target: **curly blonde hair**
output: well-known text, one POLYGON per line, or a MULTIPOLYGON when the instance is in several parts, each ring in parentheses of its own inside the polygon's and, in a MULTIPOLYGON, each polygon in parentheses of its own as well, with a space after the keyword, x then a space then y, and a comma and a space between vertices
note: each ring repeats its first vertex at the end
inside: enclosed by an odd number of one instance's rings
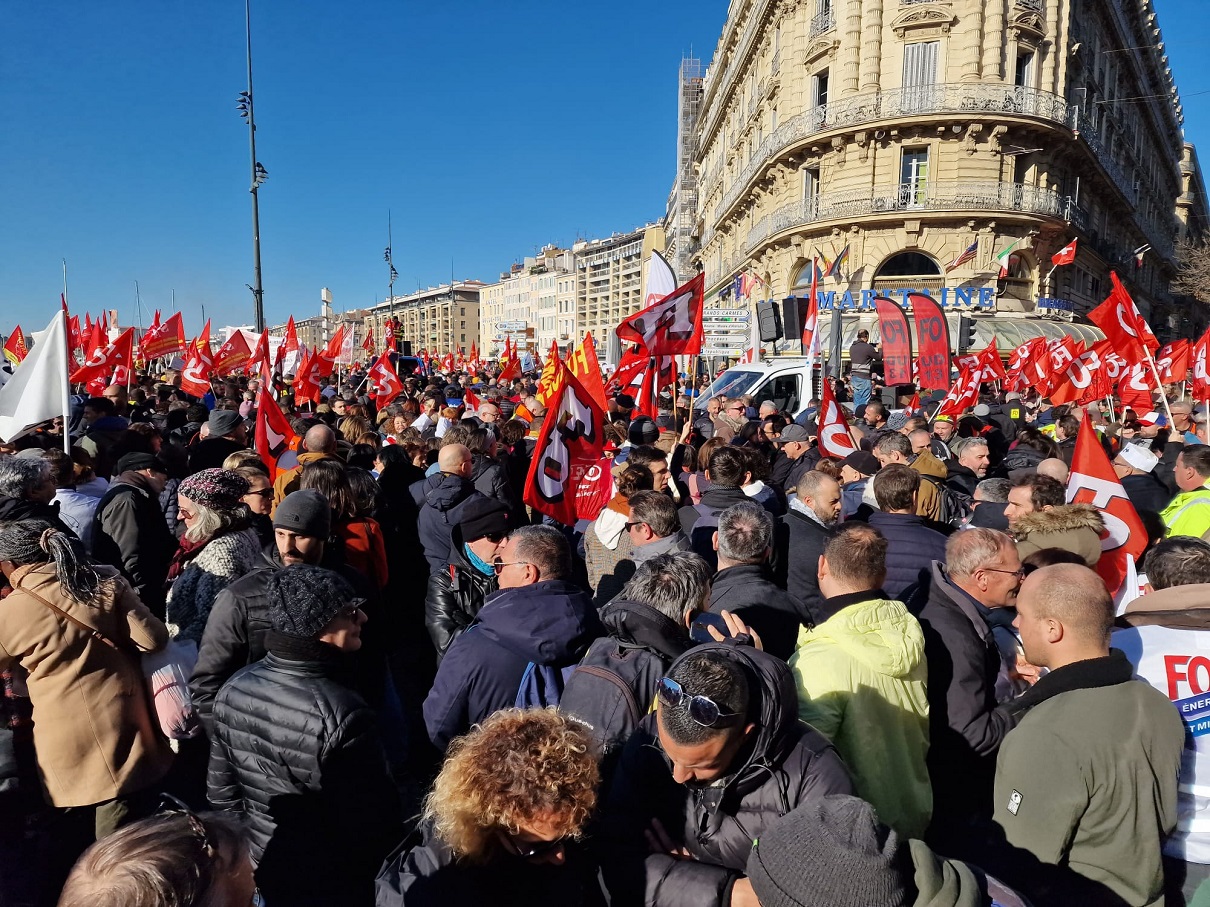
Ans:
POLYGON ((424 805, 424 816, 459 859, 477 863, 487 862, 500 846, 497 833, 517 834, 521 827, 537 819, 549 821, 560 837, 578 838, 596 804, 600 772, 589 734, 554 708, 544 709, 508 709, 497 712, 464 736, 453 741, 444 764, 424 805))

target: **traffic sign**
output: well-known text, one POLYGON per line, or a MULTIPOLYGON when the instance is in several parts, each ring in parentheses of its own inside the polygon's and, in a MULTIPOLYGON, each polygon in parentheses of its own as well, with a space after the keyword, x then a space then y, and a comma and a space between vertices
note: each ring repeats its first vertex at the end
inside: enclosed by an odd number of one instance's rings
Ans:
POLYGON ((704 319, 719 318, 731 318, 744 321, 750 320, 750 310, 747 308, 740 308, 707 308, 703 310, 704 319))

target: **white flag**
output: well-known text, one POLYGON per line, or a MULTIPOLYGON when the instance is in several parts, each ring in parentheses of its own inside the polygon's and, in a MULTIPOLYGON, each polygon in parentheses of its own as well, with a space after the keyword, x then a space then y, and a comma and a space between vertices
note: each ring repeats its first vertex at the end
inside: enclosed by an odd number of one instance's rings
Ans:
POLYGON ((675 292, 678 286, 677 278, 671 267, 659 252, 653 252, 647 263, 647 290, 644 307, 652 305, 659 300, 675 292))
POLYGON ((37 340, 27 356, 0 390, 0 439, 10 441, 32 427, 56 416, 65 416, 67 371, 65 317, 61 308, 55 315, 46 331, 34 336, 37 340))

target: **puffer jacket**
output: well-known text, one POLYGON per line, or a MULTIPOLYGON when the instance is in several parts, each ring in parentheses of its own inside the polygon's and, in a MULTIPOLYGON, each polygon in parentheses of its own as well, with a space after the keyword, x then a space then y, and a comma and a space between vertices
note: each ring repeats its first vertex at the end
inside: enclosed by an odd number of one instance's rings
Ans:
POLYGON ((450 560, 452 529, 460 523, 463 506, 470 500, 486 497, 475 489, 474 482, 456 475, 438 473, 411 487, 413 495, 418 495, 422 503, 418 520, 418 531, 430 572, 445 569, 450 560))
POLYGON ((921 516, 897 513, 873 512, 868 519, 869 525, 879 530, 888 542, 886 561, 886 576, 883 587, 889 597, 897 599, 907 590, 919 581, 921 571, 927 571, 934 560, 942 562, 946 560, 946 539, 944 535, 928 527, 921 516))
POLYGON ((561 669, 578 663, 594 640, 604 634, 593 603, 581 589, 565 580, 549 580, 523 587, 498 590, 487 597, 474 625, 456 639, 446 652, 422 709, 431 740, 443 752, 450 740, 498 710, 514 706, 523 676, 529 663, 561 669))
POLYGON ((1011 528, 1021 558, 1025 558, 1036 551, 1048 548, 1058 548, 1078 554, 1090 568, 1095 568, 1101 554, 1101 534, 1104 529, 1104 522, 1099 512, 1094 506, 1086 504, 1058 505, 1049 510, 1036 511, 1020 518, 1011 528))
POLYGON ((1018 445, 1011 448, 996 470, 996 474, 1008 478, 1012 473, 1023 470, 1036 470, 1037 466, 1048 456, 1028 445, 1018 445))
POLYGON ((213 604, 219 593, 235 580, 247 574, 260 565, 262 558, 259 538, 252 527, 224 533, 209 540, 177 576, 168 592, 166 603, 167 623, 170 635, 175 639, 190 640, 200 644, 213 604))
POLYGON ((798 686, 798 716, 830 739, 851 770, 857 795, 874 806, 881 821, 891 826, 902 838, 923 836, 931 815, 932 793, 927 769, 928 729, 927 667, 921 626, 901 602, 887 600, 879 590, 831 598, 851 601, 823 624, 801 633, 798 649, 789 662, 798 686))
POLYGON ((818 585, 818 563, 830 531, 795 497, 790 499, 788 512, 776 521, 774 528, 774 543, 771 558, 772 580, 802 602, 808 618, 804 623, 819 624, 831 615, 824 610, 824 600, 818 585))
POLYGON ((477 491, 504 504, 512 512, 516 506, 506 472, 499 462, 483 454, 473 454, 471 481, 477 491))
POLYGON ((764 564, 745 564, 732 566, 721 570, 715 575, 711 588, 709 611, 718 615, 724 610, 734 613, 760 636, 765 651, 785 660, 793 653, 800 628, 812 620, 805 608, 797 598, 774 584, 768 569, 764 564))
POLYGON ((852 794, 852 782, 840 757, 823 736, 797 719, 794 680, 785 662, 752 647, 730 643, 713 643, 696 647, 681 658, 707 651, 735 661, 749 678, 754 742, 742 751, 733 772, 717 785, 689 787, 673 781, 670 762, 659 744, 655 714, 648 715, 626 745, 605 805, 602 833, 604 877, 614 903, 664 907, 728 905, 732 883, 742 876, 754 842, 772 823, 807 800, 837 793, 852 794), (693 860, 649 851, 643 833, 658 817, 675 844, 687 847, 693 860))
POLYGON ((216 808, 240 812, 247 820, 257 881, 268 905, 329 907, 334 904, 372 905, 373 881, 382 861, 402 836, 399 801, 383 755, 374 715, 362 697, 341 681, 343 654, 324 643, 281 636, 271 631, 268 637, 269 655, 239 672, 221 689, 214 707, 215 728, 207 782, 209 799, 216 808))
POLYGON ((465 554, 461 528, 456 525, 453 530, 450 560, 444 570, 435 570, 429 574, 425 607, 425 623, 439 659, 443 656, 457 637, 473 624, 488 595, 497 590, 497 580, 494 574, 485 575, 473 566, 465 554))
POLYGON ((735 504, 746 503, 752 500, 739 488, 729 488, 713 485, 702 493, 700 504, 680 507, 679 514, 682 530, 690 539, 691 549, 705 560, 712 570, 717 569, 717 552, 713 549, 712 539, 717 527, 717 516, 735 504))
POLYGON ((129 471, 122 474, 109 488, 99 502, 95 511, 91 535, 94 560, 116 567, 151 611, 162 617, 164 613, 165 581, 172 557, 177 548, 177 540, 165 523, 158 500, 147 478, 136 472, 129 471))

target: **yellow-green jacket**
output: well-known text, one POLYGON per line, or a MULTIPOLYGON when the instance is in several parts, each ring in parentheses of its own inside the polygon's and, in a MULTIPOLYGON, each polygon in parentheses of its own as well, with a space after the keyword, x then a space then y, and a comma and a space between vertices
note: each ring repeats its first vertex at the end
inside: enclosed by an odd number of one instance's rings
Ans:
POLYGON ((1178 494, 1161 513, 1162 518, 1170 536, 1191 536, 1200 538, 1210 531, 1210 488, 1204 485, 1200 488, 1178 494))
POLYGON ((852 773, 857 794, 874 806, 881 820, 895 829, 902 838, 921 837, 932 814, 932 793, 925 760, 928 746, 927 666, 921 627, 901 602, 855 595, 846 597, 854 600, 817 627, 800 631, 798 649, 788 662, 795 676, 800 718, 830 738, 852 773))

